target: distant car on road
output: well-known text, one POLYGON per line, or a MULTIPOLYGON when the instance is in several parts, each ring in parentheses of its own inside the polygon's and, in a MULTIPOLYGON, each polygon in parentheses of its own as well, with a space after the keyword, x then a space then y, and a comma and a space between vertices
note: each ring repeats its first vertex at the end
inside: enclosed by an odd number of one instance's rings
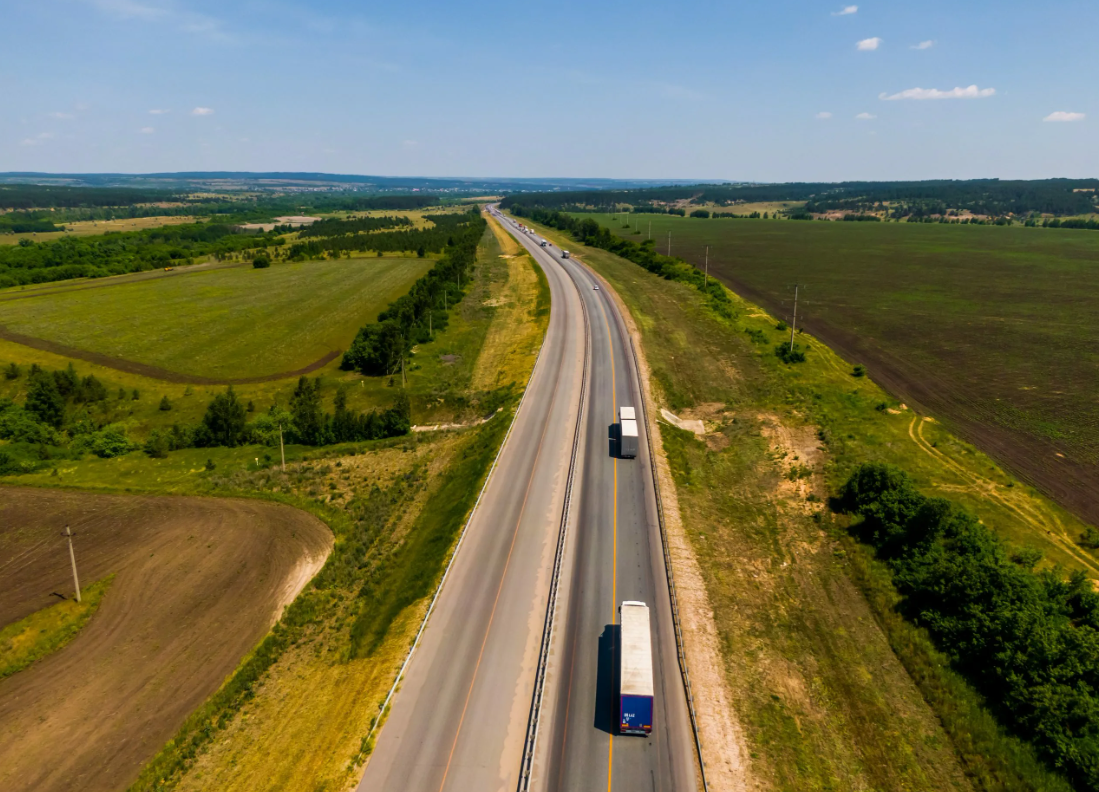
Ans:
POLYGON ((542 240, 540 244, 541 247, 547 247, 547 243, 548 244, 546 240, 542 240))
POLYGON ((600 288, 598 285, 594 285, 593 288, 593 290, 600 290, 600 288))
POLYGON ((562 258, 564 259, 568 259, 570 258, 570 254, 568 250, 562 250, 562 258))

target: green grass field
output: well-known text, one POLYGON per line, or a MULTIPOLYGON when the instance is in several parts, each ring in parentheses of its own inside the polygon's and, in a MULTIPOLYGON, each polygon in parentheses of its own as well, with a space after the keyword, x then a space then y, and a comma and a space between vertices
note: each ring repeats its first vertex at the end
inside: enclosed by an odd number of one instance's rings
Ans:
MULTIPOLYGON (((711 273, 782 318, 792 314, 793 284, 800 283, 799 322, 849 359, 867 365, 871 377, 902 398, 936 415, 1091 522, 1099 522, 1099 420, 1094 406, 1099 384, 1099 325, 1094 320, 1099 304, 1099 233, 1081 230, 890 223, 842 223, 678 218, 654 215, 651 234, 660 253, 666 252, 669 231, 672 236, 672 253, 702 268, 707 244, 711 273)), ((623 229, 623 216, 594 215, 599 222, 629 239, 644 240, 650 216, 640 216, 642 235, 623 229)))
POLYGON ((331 351, 345 349, 363 323, 369 322, 433 265, 432 259, 368 258, 278 264, 264 271, 245 267, 214 270, 100 288, 72 290, 3 303, 1 324, 15 332, 188 375, 230 379, 265 376, 305 367, 331 351))

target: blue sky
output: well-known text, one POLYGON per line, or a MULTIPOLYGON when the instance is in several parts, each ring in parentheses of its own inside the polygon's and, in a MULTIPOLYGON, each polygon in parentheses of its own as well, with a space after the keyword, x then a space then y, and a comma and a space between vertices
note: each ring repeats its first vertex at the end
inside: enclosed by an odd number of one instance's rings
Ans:
POLYGON ((385 175, 439 175, 687 178, 767 181, 1002 177, 1099 176, 1097 88, 1099 4, 1091 0, 1022 1, 746 0, 520 3, 418 0, 392 2, 221 0, 3 0, 0 27, 0 171, 302 170, 385 175))

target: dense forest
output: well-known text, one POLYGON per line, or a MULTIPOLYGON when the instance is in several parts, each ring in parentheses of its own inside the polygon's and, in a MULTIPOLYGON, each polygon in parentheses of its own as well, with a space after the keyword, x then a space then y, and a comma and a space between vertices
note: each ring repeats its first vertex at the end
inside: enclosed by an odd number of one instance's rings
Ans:
POLYGON ((82 277, 97 277, 143 271, 190 262, 196 257, 210 255, 221 257, 234 252, 282 245, 284 241, 273 232, 268 234, 239 234, 229 225, 217 223, 197 223, 156 228, 126 233, 110 233, 99 236, 78 237, 72 236, 52 241, 34 242, 27 238, 21 239, 18 245, 0 246, 0 288, 14 286, 58 281, 82 277))
MULTIPOLYGON (((398 371, 414 345, 429 340, 434 332, 446 327, 449 311, 462 299, 469 284, 469 272, 476 260, 477 246, 486 228, 486 222, 476 210, 467 214, 440 216, 461 220, 449 228, 443 256, 430 271, 414 283, 409 292, 393 302, 379 316, 377 321, 361 328, 351 346, 344 355, 341 367, 373 376, 386 376, 398 371)), ((390 234, 375 234, 369 238, 373 239, 390 234)), ((395 232, 393 236, 418 232, 395 232)))
POLYGON ((1028 550, 1012 551, 974 516, 946 499, 924 497, 904 472, 887 465, 867 464, 858 469, 848 481, 839 501, 843 510, 861 519, 851 528, 858 538, 871 545, 892 573, 894 585, 904 598, 899 607, 905 616, 926 630, 954 665, 979 690, 1002 724, 1034 745, 1050 765, 1067 775, 1078 789, 1099 790, 1099 598, 1083 571, 1066 576, 1058 568, 1037 569, 1042 554, 1028 550))
POLYGON ((1069 216, 1095 212, 1099 179, 1056 179, 1033 181, 1004 181, 991 179, 960 181, 802 183, 751 186, 737 185, 700 185, 692 187, 665 187, 642 190, 563 192, 510 196, 501 202, 502 208, 509 209, 516 204, 560 211, 614 211, 623 206, 633 207, 634 211, 668 211, 660 205, 679 201, 735 207, 737 203, 804 201, 808 212, 855 212, 879 210, 888 203, 894 216, 922 215, 952 211, 991 216, 1043 214, 1069 216))

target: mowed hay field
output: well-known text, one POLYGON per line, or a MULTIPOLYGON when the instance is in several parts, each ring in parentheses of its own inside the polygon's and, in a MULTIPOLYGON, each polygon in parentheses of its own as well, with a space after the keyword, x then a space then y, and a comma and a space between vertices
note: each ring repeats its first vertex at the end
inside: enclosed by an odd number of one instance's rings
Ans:
POLYGON ((362 325, 375 320, 377 314, 411 287, 435 262, 430 259, 373 257, 305 262, 280 262, 259 271, 249 266, 209 270, 95 288, 83 283, 68 290, 0 302, 0 326, 9 331, 89 353, 131 361, 182 375, 220 380, 270 377, 298 370, 346 348, 362 325))
MULTIPOLYGON (((801 284, 797 323, 852 361, 867 365, 870 376, 910 405, 935 414, 967 438, 1093 524, 1099 521, 1099 324, 1093 320, 1099 308, 1099 232, 1013 227, 711 219, 639 215, 643 233, 650 217, 658 252, 665 253, 669 230, 672 235, 672 253, 702 267, 707 244, 711 273, 779 317, 791 315, 794 283, 801 284)), ((594 215, 598 221, 630 240, 644 239, 622 228, 622 216, 594 215)))
POLYGON ((71 524, 83 587, 114 574, 114 578, 97 612, 70 644, 0 682, 0 788, 7 792, 61 790, 124 790, 194 708, 215 691, 270 628, 281 610, 320 567, 332 547, 332 535, 323 523, 302 511, 270 503, 224 499, 101 495, 42 489, 0 488, 0 625, 9 624, 58 601, 53 592, 71 595, 72 580, 62 527, 71 524))

